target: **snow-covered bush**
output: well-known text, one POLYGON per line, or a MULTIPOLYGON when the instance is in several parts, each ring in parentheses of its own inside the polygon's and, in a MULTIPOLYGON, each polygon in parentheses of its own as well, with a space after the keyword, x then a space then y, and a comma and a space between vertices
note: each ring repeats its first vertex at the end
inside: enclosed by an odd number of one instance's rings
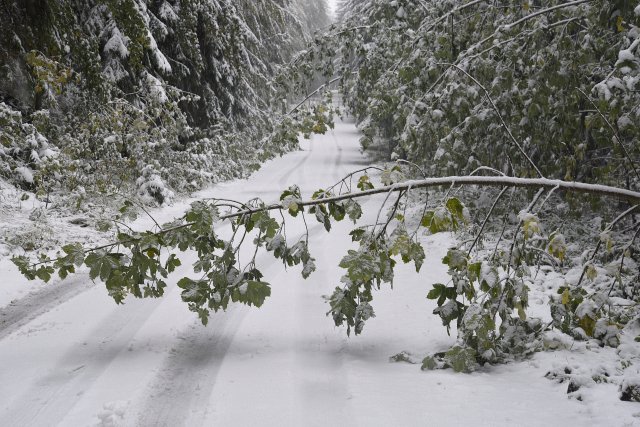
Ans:
MULTIPOLYGON (((56 162, 57 152, 55 147, 51 146, 47 138, 40 133, 36 125, 23 122, 22 114, 4 103, 0 102, 0 175, 21 188, 35 190, 45 178, 44 173, 47 167, 56 162)), ((48 120, 48 115, 46 111, 40 111, 34 115, 35 122, 43 127, 48 120)))

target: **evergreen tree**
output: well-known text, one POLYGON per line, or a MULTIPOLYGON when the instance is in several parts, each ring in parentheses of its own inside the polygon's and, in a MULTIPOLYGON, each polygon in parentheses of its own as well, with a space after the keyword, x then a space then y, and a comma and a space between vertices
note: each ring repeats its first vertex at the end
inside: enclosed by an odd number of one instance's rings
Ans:
POLYGON ((242 175, 261 159, 240 154, 241 141, 259 141, 273 130, 271 111, 280 111, 281 105, 272 81, 274 74, 310 39, 309 13, 317 13, 320 21, 326 17, 325 2, 303 4, 280 0, 239 1, 223 0, 55 0, 37 0, 22 2, 3 0, 0 9, 0 100, 3 104, 3 127, 0 131, 3 147, 0 153, 0 175, 26 188, 38 190, 64 187, 72 192, 93 188, 96 192, 131 187, 146 199, 162 202, 176 190, 192 190, 208 180, 242 175), (26 180, 18 171, 26 167, 35 178, 26 180), (90 174, 64 174, 71 166, 76 171, 89 170, 90 174), (32 152, 57 154, 33 159, 32 152))

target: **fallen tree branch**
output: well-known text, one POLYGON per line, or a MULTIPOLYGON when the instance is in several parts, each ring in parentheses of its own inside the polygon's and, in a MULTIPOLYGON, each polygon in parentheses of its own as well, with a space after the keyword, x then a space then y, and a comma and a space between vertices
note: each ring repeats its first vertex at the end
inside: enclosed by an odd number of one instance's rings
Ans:
POLYGON ((342 79, 343 75, 338 77, 334 78, 328 82, 323 84, 320 86, 315 90, 309 94, 292 109, 286 114, 286 116, 290 116, 291 115, 295 112, 306 102, 311 98, 320 92, 326 87, 342 79))
MULTIPOLYGON (((615 197, 631 201, 640 202, 640 192, 605 185, 566 181, 543 178, 520 178, 504 176, 449 176, 407 181, 356 193, 349 193, 321 199, 300 202, 299 206, 309 206, 355 198, 394 191, 404 191, 410 189, 454 185, 502 186, 513 187, 546 188, 551 189, 557 187, 558 190, 599 195, 607 197, 615 197)), ((244 215, 251 212, 239 212, 227 217, 244 215)), ((281 205, 271 205, 267 209, 280 209, 281 205)))
MULTIPOLYGON (((610 186, 558 180, 543 178, 520 178, 505 176, 449 176, 407 181, 355 193, 351 192, 333 196, 297 202, 298 207, 319 205, 370 196, 383 193, 402 192, 412 189, 444 186, 467 185, 529 188, 564 190, 570 192, 591 194, 622 199, 636 203, 640 203, 640 192, 610 186)), ((265 211, 282 210, 283 206, 278 203, 240 210, 220 216, 218 220, 232 219, 265 211)), ((85 253, 92 252, 113 247, 117 245, 136 242, 139 238, 123 242, 116 242, 85 250, 85 253)), ((193 223, 185 223, 180 225, 164 229, 153 234, 159 236, 174 231, 193 226, 193 223)), ((56 261, 58 259, 49 259, 45 261, 33 264, 35 266, 56 261)))

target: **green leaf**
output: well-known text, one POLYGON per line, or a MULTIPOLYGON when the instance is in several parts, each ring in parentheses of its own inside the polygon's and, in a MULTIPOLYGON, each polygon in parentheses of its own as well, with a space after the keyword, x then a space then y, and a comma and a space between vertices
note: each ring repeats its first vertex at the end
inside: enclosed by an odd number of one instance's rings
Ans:
POLYGON ((421 226, 425 227, 426 228, 430 228, 432 220, 433 220, 434 212, 432 211, 427 211, 421 220, 421 226))
POLYGON ((461 221, 464 221, 464 216, 463 212, 464 210, 464 206, 459 199, 455 198, 450 198, 446 203, 447 208, 453 217, 461 221))
POLYGON ((269 284, 265 282, 250 280, 241 286, 239 299, 238 300, 250 306, 253 305, 257 307, 261 307, 267 297, 271 295, 271 290, 269 284))
POLYGON ((345 207, 341 204, 331 202, 333 203, 329 203, 329 212, 331 216, 333 216, 336 221, 340 221, 344 219, 346 212, 345 207))
MULTIPOLYGON (((94 280, 99 277, 101 280, 106 281, 111 274, 112 270, 119 268, 121 266, 120 261, 122 254, 108 253, 101 251, 97 251, 89 254, 86 258, 84 262, 90 270, 90 278, 94 280)), ((132 264, 136 264, 132 260, 132 264)))
POLYGON ((109 231, 112 227, 113 225, 111 221, 102 219, 103 220, 98 220, 96 223, 96 230, 101 232, 105 232, 109 231))
POLYGON ((347 269, 347 277, 354 283, 363 283, 371 281, 374 277, 376 275, 380 273, 380 269, 374 258, 371 254, 361 251, 349 250, 347 254, 342 259, 339 265, 342 268, 347 269))
POLYGON ((421 226, 428 228, 431 233, 435 234, 440 232, 449 231, 455 228, 454 225, 451 214, 446 208, 440 207, 433 211, 427 211, 423 217, 421 221, 421 226))
POLYGON ((290 187, 281 194, 280 199, 282 207, 287 210, 291 216, 296 217, 301 210, 299 203, 301 202, 301 196, 300 191, 298 187, 294 185, 290 187))
POLYGON ((404 227, 400 226, 394 230, 390 237, 391 243, 389 251, 390 255, 397 255, 401 254, 405 263, 409 260, 407 256, 411 246, 411 240, 406 231, 404 227))
POLYGON ((291 186, 281 194, 280 199, 280 201, 284 201, 283 200, 288 197, 292 197, 298 199, 302 198, 301 197, 301 193, 299 187, 295 185, 291 186))
POLYGON ((459 372, 469 373, 475 370, 478 365, 476 358, 477 352, 471 348, 464 348, 459 346, 455 346, 446 352, 444 358, 454 371, 459 372))
POLYGON ((477 262, 475 263, 471 263, 467 265, 467 272, 468 278, 470 282, 474 282, 479 281, 480 276, 481 272, 482 263, 481 262, 477 262))
POLYGON ((330 196, 330 194, 325 191, 326 190, 320 189, 313 193, 312 198, 312 200, 315 200, 325 198, 330 196))
POLYGON ((198 308, 196 311, 198 315, 198 317, 203 325, 203 326, 207 326, 208 325, 209 317, 209 310, 208 310, 204 308, 198 308))
POLYGON ((373 185, 370 181, 369 176, 365 175, 364 175, 360 177, 358 181, 357 188, 363 191, 374 189, 373 185))
POLYGON ((288 211, 289 212, 291 216, 296 217, 299 211, 299 205, 295 202, 293 202, 289 204, 288 211))
MULTIPOLYGON (((443 325, 447 327, 447 331, 449 332, 449 327, 451 322, 455 319, 461 318, 462 313, 461 308, 461 304, 454 299, 450 299, 445 303, 441 305, 434 309, 433 314, 440 315, 443 325)), ((440 298, 442 298, 442 294, 440 298)))
POLYGON ((347 289, 343 289, 339 287, 336 287, 332 295, 328 298, 331 309, 327 314, 331 314, 336 326, 340 326, 347 322, 347 334, 350 335, 351 326, 355 326, 355 319, 357 304, 354 297, 347 289))
POLYGON ((109 296, 113 298, 116 304, 121 304, 126 297, 127 293, 127 287, 132 283, 125 278, 121 271, 117 270, 106 280, 105 285, 107 289, 109 296))
POLYGON ((318 205, 320 206, 316 206, 315 214, 317 221, 323 224, 328 233, 331 229, 331 225, 329 216, 324 205, 318 205))
POLYGON ((171 273, 178 267, 182 265, 180 259, 176 257, 176 255, 175 254, 171 254, 167 260, 165 264, 165 267, 168 272, 171 273))
POLYGON ((408 255, 411 260, 413 260, 416 270, 416 272, 419 272, 423 264, 426 257, 423 246, 416 242, 412 242, 408 255))
POLYGON ((83 248, 81 244, 77 243, 75 244, 70 244, 62 247, 62 249, 67 255, 68 260, 77 267, 79 267, 83 265, 85 258, 85 253, 83 248))
POLYGON ((428 356, 423 359, 422 363, 421 370, 432 370, 437 369, 438 365, 435 359, 431 356, 428 356))
POLYGON ((307 258, 309 259, 303 260, 303 266, 302 273, 301 273, 304 279, 307 279, 311 274, 313 272, 316 270, 315 259, 310 257, 307 258))
POLYGON ((346 212, 349 217, 354 223, 355 224, 357 220, 361 218, 362 214, 362 210, 361 205, 354 200, 353 199, 349 199, 345 204, 345 208, 346 212))
POLYGON ((191 209, 186 213, 185 218, 187 222, 192 223, 192 229, 201 234, 206 234, 210 231, 213 224, 218 219, 218 214, 217 207, 210 205, 203 201, 197 201, 191 204, 191 209))
POLYGON ((55 271, 53 267, 49 266, 41 266, 36 270, 35 275, 46 283, 50 281, 52 275, 55 271))
POLYGON ((119 210, 120 214, 120 219, 126 219, 132 221, 134 221, 137 217, 137 210, 133 203, 127 200, 119 210))
POLYGON ((534 236, 542 232, 542 228, 540 224, 539 220, 537 216, 524 211, 520 213, 519 217, 522 222, 522 226, 523 234, 525 239, 529 239, 534 236))
POLYGON ((366 232, 366 230, 362 228, 358 228, 353 230, 349 233, 351 237, 352 235, 352 241, 355 242, 360 241, 365 234, 366 232))
POLYGON ((447 254, 442 260, 443 264, 448 265, 450 269, 460 271, 466 268, 468 260, 467 255, 463 252, 459 250, 455 249, 450 249, 447 254))
POLYGON ((273 238, 276 234, 280 227, 277 221, 269 216, 269 214, 265 211, 252 214, 252 220, 257 228, 268 238, 273 238))
POLYGON ((206 303, 210 289, 208 283, 203 280, 195 281, 186 277, 179 280, 177 284, 179 288, 183 289, 181 297, 184 302, 193 303, 200 306, 206 303))
POLYGON ((287 244, 284 236, 282 233, 278 233, 272 238, 267 238, 266 251, 273 251, 276 258, 281 258, 286 254, 287 250, 287 244))
POLYGON ((555 232, 550 235, 549 240, 548 248, 547 249, 550 254, 561 261, 563 261, 565 257, 567 249, 567 245, 566 245, 564 236, 557 232, 555 232))
POLYGON ((433 285, 433 289, 428 293, 427 298, 433 300, 438 299, 442 294, 445 289, 445 285, 443 284, 437 283, 433 285))
POLYGON ((22 274, 29 280, 35 280, 36 276, 36 269, 32 266, 31 261, 28 257, 24 256, 15 256, 11 258, 12 263, 17 266, 21 274, 22 274))
POLYGON ((64 280, 70 274, 71 274, 75 273, 75 269, 73 265, 69 266, 70 265, 66 265, 64 266, 60 266, 58 270, 58 274, 60 278, 60 279, 64 280))

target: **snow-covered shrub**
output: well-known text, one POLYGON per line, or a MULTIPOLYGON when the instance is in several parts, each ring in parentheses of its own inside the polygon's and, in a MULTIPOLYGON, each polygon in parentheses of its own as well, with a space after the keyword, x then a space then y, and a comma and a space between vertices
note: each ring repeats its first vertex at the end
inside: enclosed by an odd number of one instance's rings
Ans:
POLYGON ((168 189, 165 183, 158 172, 151 165, 147 165, 141 170, 141 175, 136 182, 138 189, 138 195, 143 202, 147 204, 151 204, 155 203, 160 205, 172 199, 174 195, 172 191, 168 189))
MULTIPOLYGON (((23 117, 21 113, 13 109, 4 103, 0 102, 0 174, 9 181, 22 188, 35 190, 44 178, 43 171, 56 157, 58 153, 55 147, 51 146, 47 138, 40 133, 34 124, 23 122, 23 117)), ((43 126, 47 121, 48 111, 39 111, 33 114, 36 122, 43 126)))

